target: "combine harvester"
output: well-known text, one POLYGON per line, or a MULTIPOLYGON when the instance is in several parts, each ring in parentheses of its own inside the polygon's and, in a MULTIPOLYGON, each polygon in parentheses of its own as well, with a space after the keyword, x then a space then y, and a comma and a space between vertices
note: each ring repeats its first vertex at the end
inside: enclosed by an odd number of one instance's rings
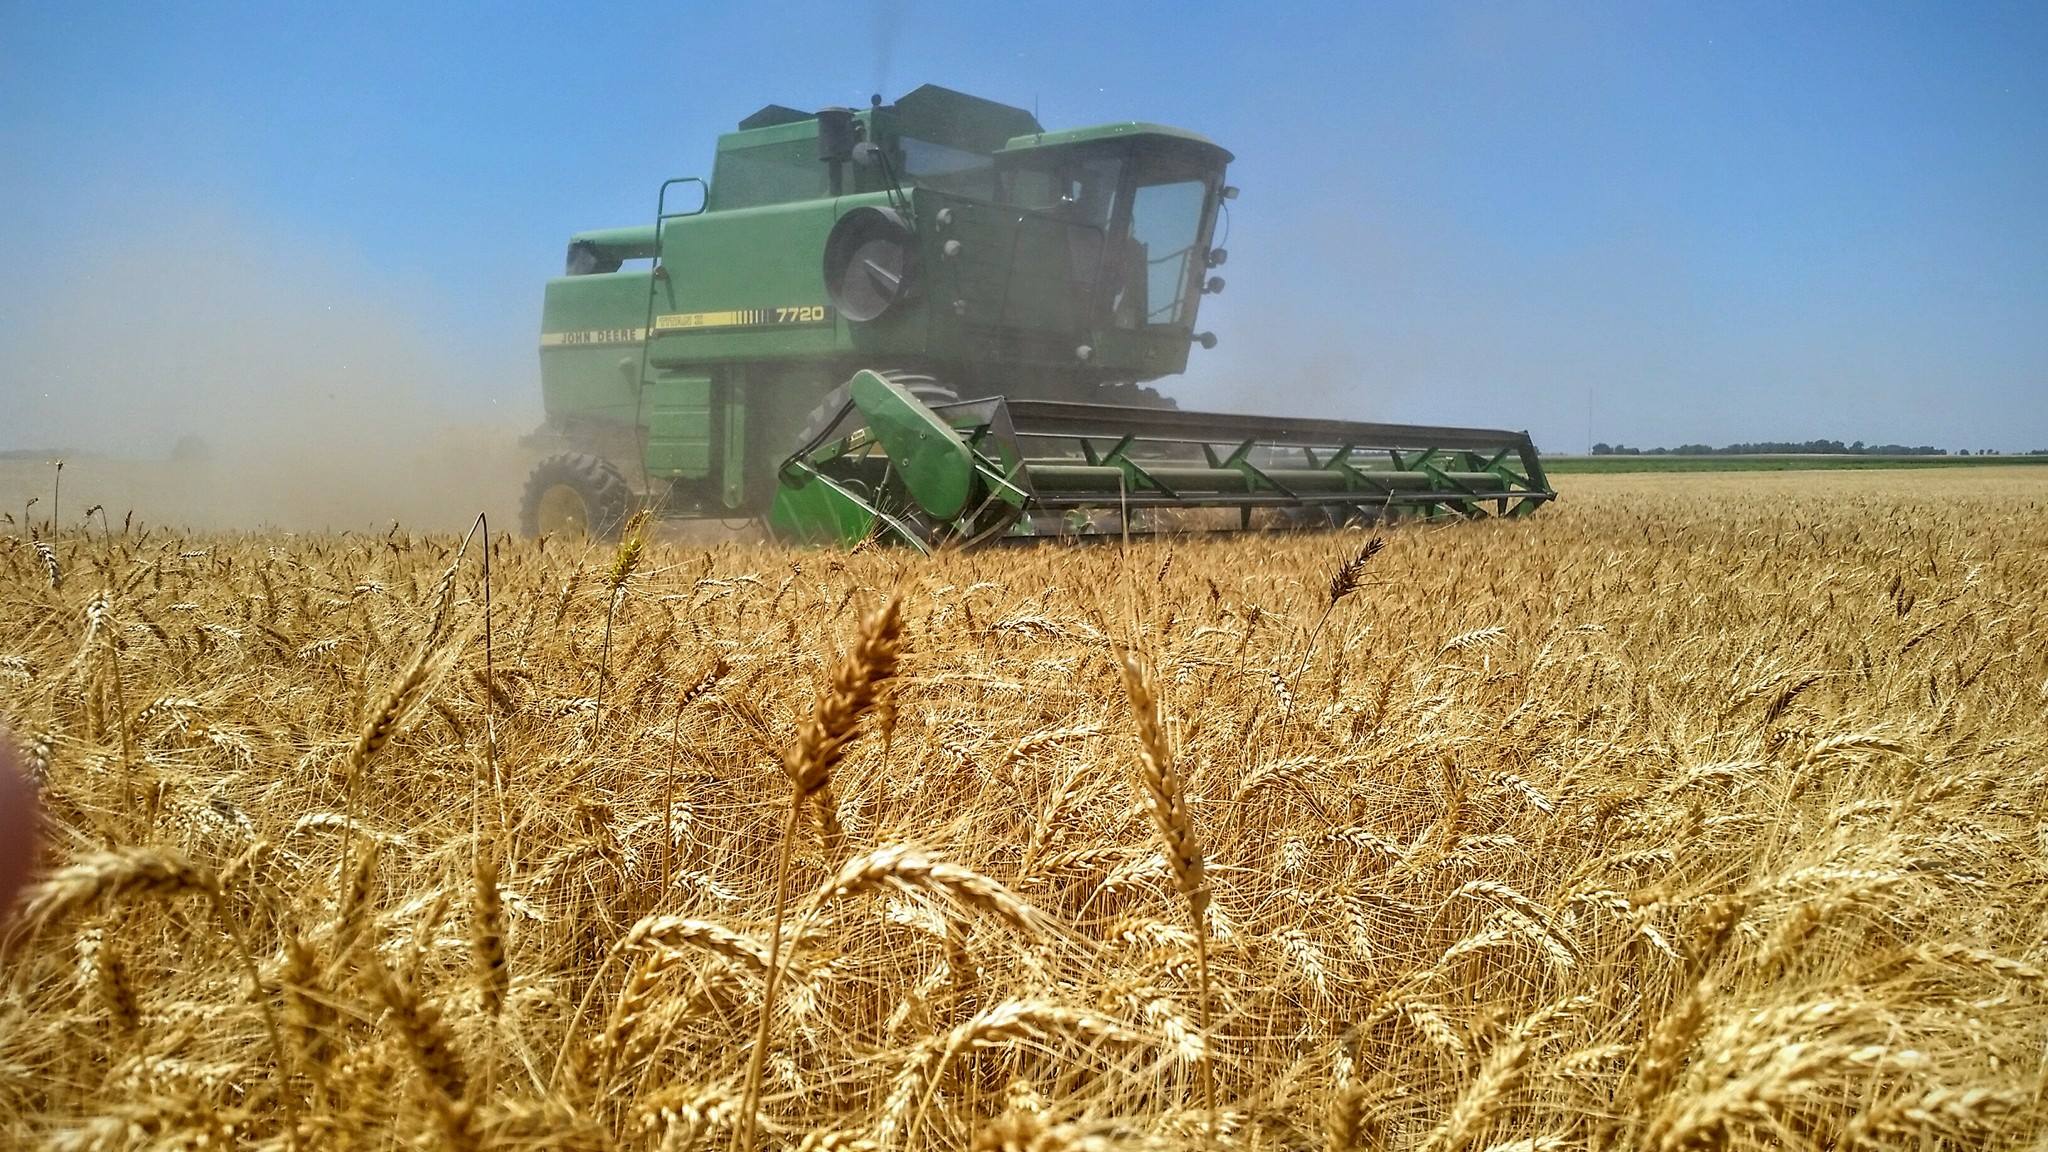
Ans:
POLYGON ((541 345, 547 423, 537 437, 560 450, 535 467, 521 505, 526 532, 609 534, 641 506, 670 517, 762 520, 782 539, 819 543, 882 539, 923 549, 1012 538, 1168 529, 1316 527, 1405 516, 1520 516, 1554 496, 1526 432, 1181 412, 1144 383, 1184 372, 1191 346, 1214 347, 1215 336, 1194 329, 1201 298, 1221 291, 1225 250, 1212 244, 1231 154, 1193 132, 1134 122, 1047 133, 1028 112, 927 85, 889 105, 804 112, 771 104, 720 138, 711 182, 686 177, 663 184, 652 224, 572 236, 565 275, 547 284, 541 345))

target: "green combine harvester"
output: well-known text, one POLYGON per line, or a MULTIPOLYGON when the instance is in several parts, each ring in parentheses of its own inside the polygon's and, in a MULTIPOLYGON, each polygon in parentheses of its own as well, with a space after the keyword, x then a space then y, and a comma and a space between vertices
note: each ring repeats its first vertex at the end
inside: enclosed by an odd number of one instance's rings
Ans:
POLYGON ((532 471, 521 508, 527 532, 609 535, 640 507, 664 516, 765 522, 782 539, 844 545, 875 538, 923 549, 1007 539, 1131 531, 1320 527, 1405 516, 1521 516, 1554 496, 1526 432, 1181 412, 1146 384, 1185 371, 1191 346, 1216 343, 1194 325, 1203 296, 1221 292, 1225 249, 1213 245, 1231 153, 1191 131, 1131 122, 1048 133, 1025 111, 929 85, 868 110, 764 107, 719 140, 713 176, 665 182, 651 224, 573 235, 565 274, 547 284, 540 352, 547 423, 536 438, 556 451, 532 471))

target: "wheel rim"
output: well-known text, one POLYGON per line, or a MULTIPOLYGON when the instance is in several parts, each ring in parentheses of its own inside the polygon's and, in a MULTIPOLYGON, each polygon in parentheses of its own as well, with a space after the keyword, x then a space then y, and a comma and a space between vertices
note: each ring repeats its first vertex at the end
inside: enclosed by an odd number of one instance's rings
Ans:
POLYGON ((582 494, 573 486, 567 483, 556 483, 544 490, 537 504, 537 527, 541 533, 587 535, 589 530, 589 511, 582 494))

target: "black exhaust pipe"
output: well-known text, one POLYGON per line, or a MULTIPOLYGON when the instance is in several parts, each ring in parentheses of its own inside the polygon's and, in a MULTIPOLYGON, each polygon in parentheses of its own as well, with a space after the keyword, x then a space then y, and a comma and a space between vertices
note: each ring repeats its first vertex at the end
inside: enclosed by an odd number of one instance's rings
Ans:
POLYGON ((832 107, 820 110, 816 115, 819 159, 828 164, 829 193, 835 197, 843 194, 844 166, 852 157, 859 135, 859 126, 852 108, 832 107))

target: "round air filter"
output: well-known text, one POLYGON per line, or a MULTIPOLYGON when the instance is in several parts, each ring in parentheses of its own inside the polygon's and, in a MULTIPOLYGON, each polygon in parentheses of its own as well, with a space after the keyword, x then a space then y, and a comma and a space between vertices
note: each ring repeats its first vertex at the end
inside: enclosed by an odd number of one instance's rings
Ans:
POLYGON ((828 236, 824 249, 823 270, 829 300, 843 318, 856 323, 879 318, 910 294, 916 277, 917 261, 914 234, 897 211, 865 205, 848 212, 837 221, 828 236))

